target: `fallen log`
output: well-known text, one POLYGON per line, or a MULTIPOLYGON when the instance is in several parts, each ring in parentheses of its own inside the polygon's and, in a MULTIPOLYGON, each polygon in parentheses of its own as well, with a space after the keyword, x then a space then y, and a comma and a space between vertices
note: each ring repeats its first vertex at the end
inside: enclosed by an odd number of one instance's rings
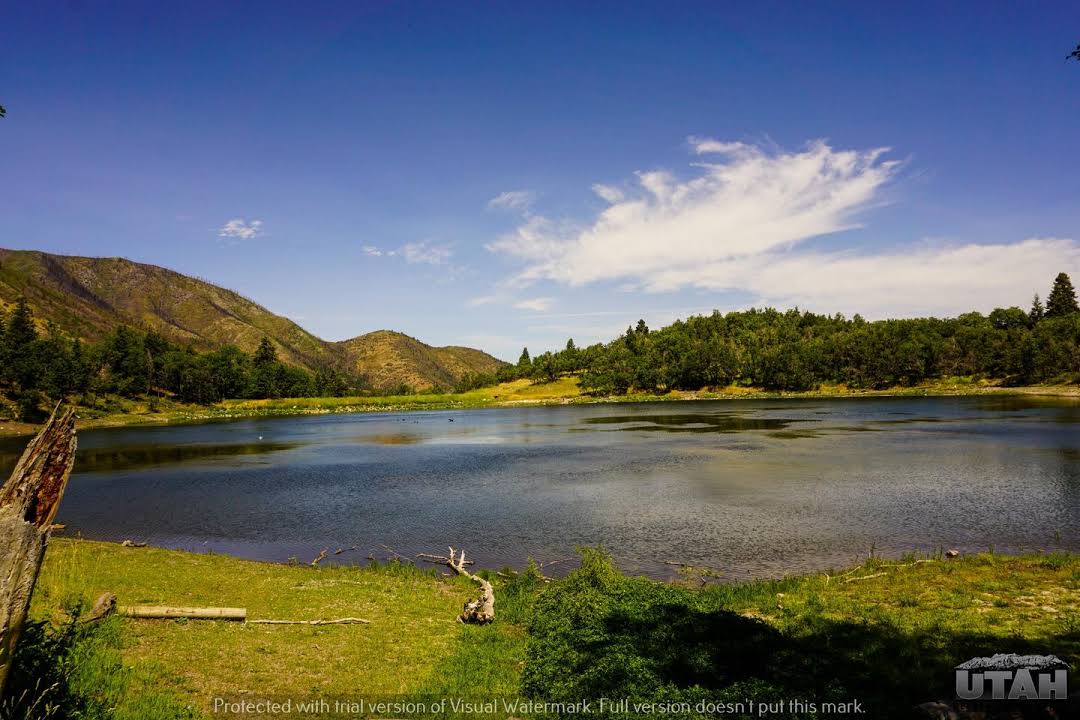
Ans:
POLYGON ((208 619, 238 621, 245 621, 247 612, 245 608, 215 607, 181 607, 137 605, 133 606, 120 606, 115 609, 117 614, 126 617, 146 619, 175 619, 179 618, 194 619, 208 619))
POLYGON ((13 655, 51 533, 53 521, 68 481, 74 461, 76 445, 74 409, 57 406, 42 429, 27 446, 6 483, 0 489, 0 693, 9 672, 13 655))
POLYGON ((490 582, 466 570, 466 562, 464 550, 457 554, 451 546, 447 563, 456 573, 468 578, 479 585, 481 589, 481 597, 465 602, 462 613, 458 617, 459 622, 474 624, 486 624, 492 622, 495 617, 494 605, 495 601, 493 588, 490 582))

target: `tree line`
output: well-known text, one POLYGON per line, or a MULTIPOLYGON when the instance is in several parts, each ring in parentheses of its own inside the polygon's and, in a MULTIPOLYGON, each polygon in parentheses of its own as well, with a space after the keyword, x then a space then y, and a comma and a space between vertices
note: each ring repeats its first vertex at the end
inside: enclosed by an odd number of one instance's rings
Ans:
MULTIPOLYGON (((531 357, 526 347, 517 364, 504 367, 491 381, 526 377, 538 381, 551 381, 567 373, 579 374, 583 391, 603 395, 744 385, 784 391, 808 390, 825 383, 845 384, 856 389, 914 385, 922 381, 957 376, 979 376, 1005 380, 1013 384, 1080 381, 1080 311, 1070 278, 1063 272, 1056 277, 1045 306, 1037 294, 1029 311, 1016 307, 994 309, 988 316, 974 311, 949 319, 928 318, 868 321, 859 316, 820 315, 795 309, 783 312, 770 308, 691 317, 652 332, 642 320, 611 342, 578 349, 571 339, 563 350, 531 357)), ((474 385, 484 378, 470 378, 474 385)))
POLYGON ((10 313, 0 312, 0 390, 17 405, 17 415, 26 420, 39 420, 49 402, 72 396, 92 406, 98 396, 111 394, 126 397, 171 397, 183 402, 207 404, 230 398, 254 398, 342 396, 371 390, 363 377, 346 375, 329 365, 312 372, 280 362, 272 342, 265 337, 253 354, 230 345, 208 353, 168 341, 158 333, 120 326, 98 343, 91 344, 67 336, 51 323, 40 333, 28 303, 22 298, 10 313))

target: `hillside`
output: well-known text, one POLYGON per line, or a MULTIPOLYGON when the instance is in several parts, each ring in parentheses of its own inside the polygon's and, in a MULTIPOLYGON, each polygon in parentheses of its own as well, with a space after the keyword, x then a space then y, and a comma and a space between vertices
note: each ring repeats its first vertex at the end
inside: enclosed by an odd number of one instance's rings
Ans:
POLYGON ((120 258, 96 258, 55 255, 41 252, 0 249, 0 306, 8 307, 25 295, 38 319, 54 323, 67 334, 96 342, 121 324, 157 332, 174 342, 194 345, 199 350, 214 349, 230 344, 252 353, 264 336, 270 338, 284 362, 310 369, 323 364, 365 373, 378 390, 406 384, 414 388, 449 387, 466 372, 494 371, 502 362, 476 349, 454 347, 434 348, 399 333, 380 331, 342 342, 326 342, 288 319, 277 315, 237 293, 167 269, 120 258))
POLYGON ((493 373, 504 363, 479 350, 459 346, 433 347, 402 333, 381 329, 337 344, 349 362, 352 370, 366 376, 375 387, 390 388, 403 383, 417 390, 424 390, 433 387, 450 387, 467 372, 493 373))

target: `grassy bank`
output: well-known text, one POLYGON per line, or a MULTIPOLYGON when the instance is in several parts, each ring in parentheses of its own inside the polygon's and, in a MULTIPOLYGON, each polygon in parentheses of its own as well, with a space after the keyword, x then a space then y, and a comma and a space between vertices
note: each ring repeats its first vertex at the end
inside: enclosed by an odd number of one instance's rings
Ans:
POLYGON ((265 626, 223 622, 113 619, 98 628, 81 627, 55 655, 67 653, 57 688, 82 704, 84 717, 157 718, 212 716, 215 698, 378 699, 519 696, 554 702, 606 697, 683 703, 705 697, 730 701, 800 697, 820 702, 858 700, 875 711, 870 717, 909 717, 913 703, 949 696, 952 666, 973 656, 1005 652, 1054 653, 1076 667, 1080 660, 1080 556, 1065 554, 1018 556, 981 555, 950 560, 875 560, 849 571, 763 582, 705 586, 692 570, 670 585, 621 575, 600 552, 587 552, 580 570, 547 585, 531 574, 491 576, 496 586, 498 620, 489 627, 467 627, 454 622, 462 602, 475 591, 466 581, 406 564, 318 568, 249 562, 227 557, 59 539, 51 545, 32 605, 31 617, 40 622, 38 644, 58 636, 73 608, 111 590, 125 604, 247 606, 249 618, 310 619, 361 616, 371 625, 321 626, 265 626))
MULTIPOLYGON (((875 390, 855 389, 842 385, 822 385, 816 390, 801 392, 777 392, 742 386, 692 391, 674 391, 662 394, 631 393, 617 396, 594 396, 581 393, 576 377, 564 377, 550 383, 537 383, 527 380, 519 380, 461 393, 437 393, 368 397, 287 398, 264 400, 227 400, 211 406, 184 404, 163 399, 145 400, 115 399, 104 408, 80 408, 78 427, 82 429, 125 426, 207 422, 246 418, 368 412, 395 412, 588 403, 649 402, 687 400, 747 400, 781 398, 842 398, 906 396, 1022 395, 1080 399, 1080 385, 1062 385, 1010 387, 993 381, 952 378, 912 386, 875 390)), ((0 436, 31 435, 38 425, 0 420, 0 436)))

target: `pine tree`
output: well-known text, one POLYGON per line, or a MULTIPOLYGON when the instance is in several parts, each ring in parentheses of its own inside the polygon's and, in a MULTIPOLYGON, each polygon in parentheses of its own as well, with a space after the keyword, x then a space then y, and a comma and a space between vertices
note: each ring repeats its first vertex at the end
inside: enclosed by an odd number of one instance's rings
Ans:
POLYGON ((4 380, 17 383, 23 390, 33 387, 36 379, 40 378, 41 372, 36 343, 38 337, 32 312, 25 298, 21 298, 7 320, 4 334, 3 351, 4 364, 0 371, 4 380))
POLYGON ((1045 316, 1045 309, 1038 294, 1036 293, 1033 299, 1031 310, 1029 314, 1029 321, 1031 325, 1033 325, 1040 321, 1045 316))
POLYGON ((1077 296, 1070 279, 1066 273, 1062 272, 1055 279, 1053 286, 1046 303, 1046 317, 1063 317, 1080 311, 1077 300, 1077 296))
POLYGON ((525 347, 522 352, 517 363, 518 367, 523 369, 531 367, 532 361, 527 347, 525 347))
POLYGON ((261 341, 254 355, 253 362, 256 368, 260 368, 277 362, 277 356, 276 351, 271 342, 266 336, 261 341))
POLYGON ((15 309, 8 320, 4 340, 9 349, 25 347, 37 339, 37 332, 34 324, 33 315, 25 297, 20 297, 15 309))

